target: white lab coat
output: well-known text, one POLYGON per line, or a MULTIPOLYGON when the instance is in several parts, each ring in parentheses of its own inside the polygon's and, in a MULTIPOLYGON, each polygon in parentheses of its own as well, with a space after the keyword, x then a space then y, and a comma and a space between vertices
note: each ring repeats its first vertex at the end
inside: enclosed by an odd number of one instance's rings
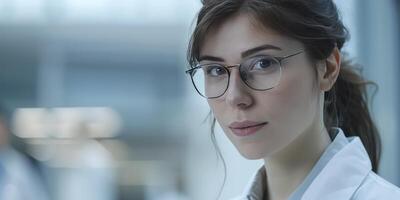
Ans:
MULTIPOLYGON (((371 162, 365 149, 358 137, 352 137, 346 138, 342 130, 338 128, 338 133, 333 141, 327 148, 305 179, 291 195, 288 200, 400 200, 400 189, 382 178, 372 171, 371 162)), ((263 191, 265 180, 265 169, 263 165, 257 172, 248 184, 243 193, 238 197, 233 200, 263 200, 263 191)))

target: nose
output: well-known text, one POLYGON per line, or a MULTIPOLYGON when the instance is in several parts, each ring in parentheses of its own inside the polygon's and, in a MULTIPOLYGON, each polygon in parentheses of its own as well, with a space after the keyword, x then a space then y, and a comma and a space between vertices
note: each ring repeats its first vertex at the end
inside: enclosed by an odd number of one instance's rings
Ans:
POLYGON ((229 86, 226 92, 226 97, 225 99, 227 103, 231 106, 235 108, 241 109, 245 109, 249 107, 253 104, 253 99, 250 93, 249 89, 242 80, 240 76, 239 70, 237 68, 231 70, 230 78, 229 82, 229 86))

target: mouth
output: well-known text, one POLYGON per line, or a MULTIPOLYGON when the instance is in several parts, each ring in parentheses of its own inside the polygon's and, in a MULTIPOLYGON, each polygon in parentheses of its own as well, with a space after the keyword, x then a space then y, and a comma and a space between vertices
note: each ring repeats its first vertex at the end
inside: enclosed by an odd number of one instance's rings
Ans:
POLYGON ((242 137, 252 135, 256 133, 259 130, 268 124, 268 122, 259 122, 246 121, 242 122, 235 122, 231 124, 230 125, 229 127, 236 136, 238 136, 242 137))

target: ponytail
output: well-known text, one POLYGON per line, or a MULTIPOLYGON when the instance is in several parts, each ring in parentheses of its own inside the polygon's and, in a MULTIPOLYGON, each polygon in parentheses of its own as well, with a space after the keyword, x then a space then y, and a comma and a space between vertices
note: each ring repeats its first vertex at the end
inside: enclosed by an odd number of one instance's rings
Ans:
POLYGON ((336 126, 341 128, 344 132, 346 136, 358 136, 366 149, 372 164, 372 169, 375 173, 378 170, 381 150, 381 142, 378 131, 371 117, 368 107, 369 97, 367 93, 367 86, 371 85, 375 88, 374 93, 375 94, 378 87, 374 82, 365 80, 356 70, 350 60, 344 59, 341 64, 341 68, 336 82, 332 89, 325 93, 325 103, 324 116, 325 126, 328 127, 336 126))

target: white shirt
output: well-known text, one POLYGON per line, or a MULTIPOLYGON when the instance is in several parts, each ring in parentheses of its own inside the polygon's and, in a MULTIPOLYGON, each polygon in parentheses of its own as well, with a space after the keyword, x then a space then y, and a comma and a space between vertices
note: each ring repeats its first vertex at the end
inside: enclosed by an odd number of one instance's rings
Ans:
MULTIPOLYGON (((359 137, 350 137, 346 138, 342 130, 338 128, 338 132, 333 142, 329 145, 315 165, 307 176, 294 192, 290 195, 289 200, 400 200, 400 189, 382 178, 372 171, 371 163, 368 155, 359 137)), ((242 194, 238 197, 233 200, 263 200, 263 194, 266 181, 265 168, 263 165, 253 177, 242 194)))

